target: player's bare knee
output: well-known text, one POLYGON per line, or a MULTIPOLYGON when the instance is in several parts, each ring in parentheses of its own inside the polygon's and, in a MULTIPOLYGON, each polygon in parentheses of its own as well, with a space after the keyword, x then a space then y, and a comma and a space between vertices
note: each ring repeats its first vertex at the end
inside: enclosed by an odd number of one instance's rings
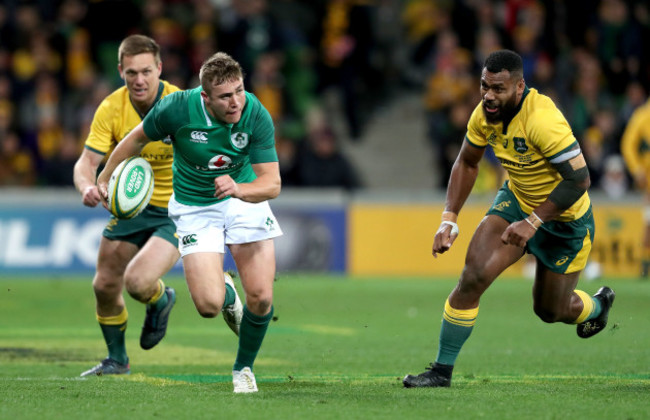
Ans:
POLYGON ((122 292, 122 283, 121 279, 109 279, 101 276, 97 276, 93 281, 93 288, 95 295, 98 299, 109 299, 114 297, 118 295, 122 292))
POLYGON ((212 302, 206 301, 201 302, 195 302, 195 306, 197 310, 201 317, 206 318, 214 318, 218 316, 221 311, 221 305, 212 302))
POLYGON ((489 285, 491 280, 482 275, 480 270, 475 270, 467 266, 463 271, 461 278, 457 286, 457 292, 461 294, 461 295, 472 296, 476 298, 480 297, 485 290, 489 285))
POLYGON ((147 301, 153 297, 152 293, 155 294, 157 290, 157 279, 149 279, 134 273, 130 273, 126 272, 124 279, 125 287, 130 296, 137 300, 142 302, 147 301))
POLYGON ((534 310, 535 314, 545 323, 553 323, 561 321, 561 314, 557 311, 551 308, 542 307, 541 305, 535 305, 534 310))
POLYGON ((247 308, 254 314, 262 316, 268 313, 272 305, 272 297, 265 297, 259 298, 247 297, 246 304, 247 308))

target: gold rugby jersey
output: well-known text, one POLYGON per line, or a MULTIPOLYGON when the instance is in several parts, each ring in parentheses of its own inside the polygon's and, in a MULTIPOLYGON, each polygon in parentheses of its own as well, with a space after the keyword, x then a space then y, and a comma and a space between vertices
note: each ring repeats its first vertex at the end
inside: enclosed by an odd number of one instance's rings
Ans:
MULTIPOLYGON (((104 99, 95 113, 85 145, 87 149, 105 155, 109 154, 122 139, 141 122, 144 115, 140 115, 131 102, 127 87, 123 86, 115 91, 104 99)), ((172 174, 173 148, 170 141, 163 139, 152 139, 144 148, 140 155, 150 163, 154 172, 154 189, 150 204, 161 207, 167 208, 169 199, 172 192, 172 174)), ((161 98, 180 89, 164 81, 160 81, 158 92, 155 103, 161 98)))
MULTIPOLYGON (((475 108, 469 121, 465 140, 474 146, 483 148, 490 145, 509 176, 509 187, 517 199, 523 211, 529 214, 548 198, 551 192, 563 178, 550 162, 559 163, 567 160, 575 155, 567 153, 577 142, 567 121, 549 97, 541 94, 535 89, 526 87, 519 105, 512 120, 490 125, 486 120, 481 103, 475 108)), ((577 219, 584 215, 590 205, 590 196, 586 193, 557 218, 562 221, 569 221, 577 219)))
POLYGON ((650 99, 647 103, 635 110, 628 122, 621 141, 621 150, 624 160, 629 171, 633 176, 641 170, 645 171, 647 181, 646 186, 646 190, 650 191, 650 99))

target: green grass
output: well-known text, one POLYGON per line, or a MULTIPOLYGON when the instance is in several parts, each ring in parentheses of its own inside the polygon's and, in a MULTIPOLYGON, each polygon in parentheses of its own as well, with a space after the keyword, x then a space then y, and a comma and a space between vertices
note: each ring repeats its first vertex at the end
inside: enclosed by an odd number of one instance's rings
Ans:
POLYGON ((94 303, 90 279, 67 279, 5 278, 0 283, 0 419, 99 419, 136 418, 215 419, 219 418, 256 419, 373 419, 378 418, 493 419, 647 419, 650 384, 650 339, 647 326, 650 282, 610 279, 579 285, 591 295, 602 284, 608 284, 618 292, 607 330, 588 340, 578 339, 574 326, 541 323, 532 312, 531 282, 523 280, 498 280, 482 299, 478 322, 458 360, 451 389, 403 389, 400 380, 407 373, 419 373, 435 358, 442 306, 455 281, 412 279, 350 279, 345 277, 283 275, 275 285, 275 316, 255 367, 260 392, 253 395, 233 395, 230 373, 238 342, 221 318, 205 320, 196 313, 182 278, 166 279, 177 290, 178 298, 166 339, 151 351, 142 351, 137 344, 145 308, 127 297, 130 316, 127 341, 132 371, 130 376, 80 379, 79 374, 107 355, 94 315, 94 303))

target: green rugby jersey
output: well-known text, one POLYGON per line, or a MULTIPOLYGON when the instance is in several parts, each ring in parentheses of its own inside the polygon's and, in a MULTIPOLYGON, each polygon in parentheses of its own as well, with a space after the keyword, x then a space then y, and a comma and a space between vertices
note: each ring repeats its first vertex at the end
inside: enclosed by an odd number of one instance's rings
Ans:
POLYGON ((173 174, 173 189, 176 201, 186 205, 205 206, 221 201, 214 196, 214 178, 228 174, 238 183, 247 183, 253 181, 256 177, 251 165, 257 163, 278 162, 275 146, 273 122, 269 113, 252 93, 245 92, 246 100, 240 121, 235 124, 227 124, 217 120, 210 115, 205 107, 200 94, 202 87, 167 95, 148 113, 143 122, 144 131, 148 138, 163 138, 169 135, 174 149, 173 174))

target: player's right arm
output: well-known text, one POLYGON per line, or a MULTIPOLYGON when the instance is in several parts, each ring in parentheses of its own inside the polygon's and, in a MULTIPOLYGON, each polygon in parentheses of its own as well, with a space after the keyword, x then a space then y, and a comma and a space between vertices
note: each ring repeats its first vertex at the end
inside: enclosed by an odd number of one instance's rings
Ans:
POLYGON ((130 157, 139 155, 147 143, 151 140, 145 135, 142 121, 121 141, 118 144, 111 154, 102 171, 97 178, 97 187, 104 202, 108 198, 107 188, 110 177, 114 170, 121 162, 130 157))
POLYGON ((437 258, 437 254, 446 252, 452 245, 458 235, 458 228, 456 224, 457 216, 468 197, 478 176, 479 164, 486 148, 474 145, 466 139, 463 143, 459 154, 453 166, 447 188, 445 209, 442 216, 442 222, 435 236, 432 251, 433 256, 437 258))
POLYGON ((76 188, 82 196, 82 201, 85 206, 94 207, 101 201, 95 182, 96 173, 99 166, 104 157, 104 155, 85 148, 75 164, 73 174, 73 181, 76 188))
POLYGON ((644 189, 647 177, 640 158, 639 149, 642 137, 641 132, 641 124, 645 123, 645 121, 640 121, 641 119, 637 111, 631 118, 627 125, 621 140, 621 152, 627 167, 635 182, 639 188, 644 189))

